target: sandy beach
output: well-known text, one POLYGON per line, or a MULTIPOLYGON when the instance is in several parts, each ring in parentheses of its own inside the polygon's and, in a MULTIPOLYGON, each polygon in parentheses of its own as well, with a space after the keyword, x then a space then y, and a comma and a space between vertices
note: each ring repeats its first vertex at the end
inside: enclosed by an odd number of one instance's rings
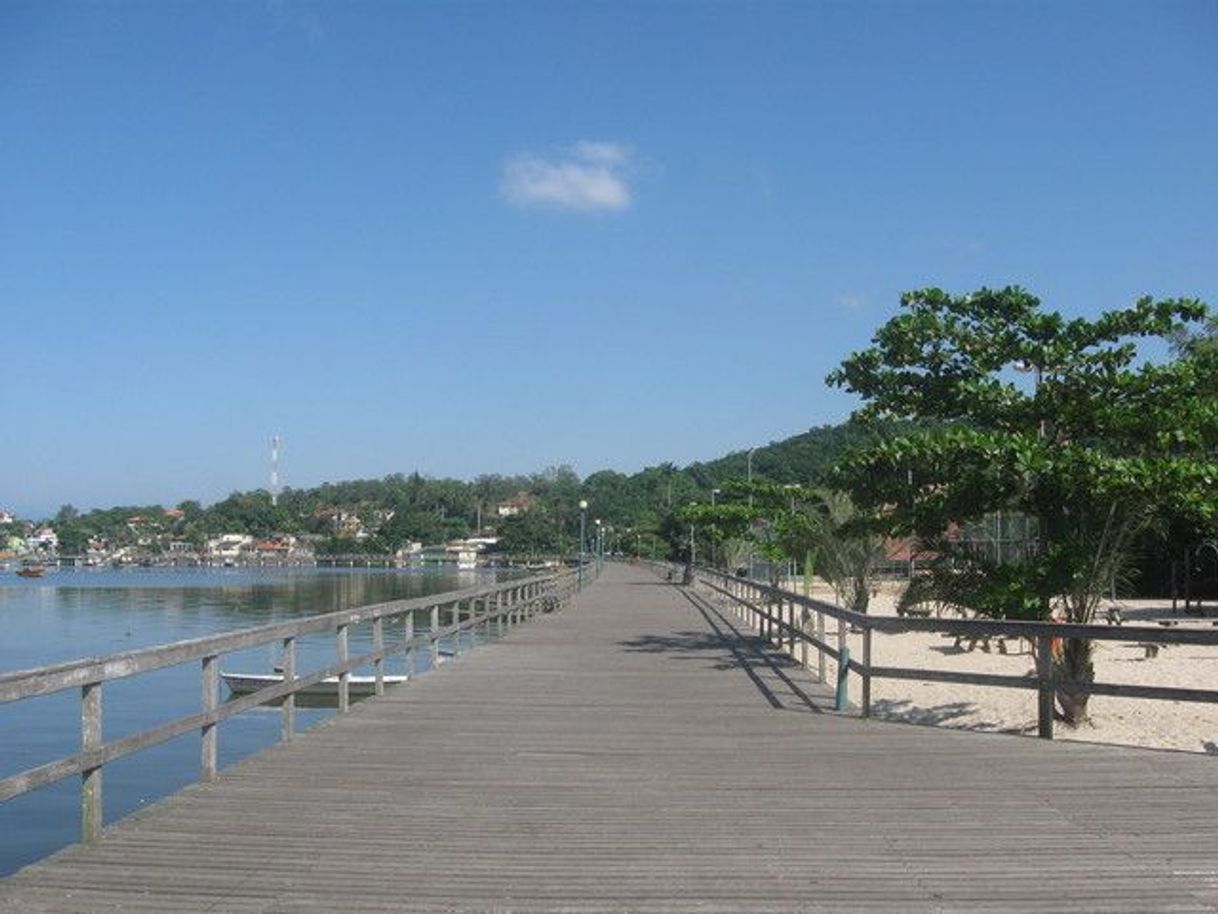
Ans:
MULTIPOLYGON (((872 687, 873 717, 956 729, 1036 735, 1036 691, 1028 690, 874 678, 872 687)), ((1089 703, 1090 722, 1074 729, 1057 722, 1054 738, 1218 754, 1218 704, 1122 698, 1096 695, 1089 703)), ((1136 628, 1152 623, 1129 621, 1122 628, 1130 633, 1130 642, 1095 642, 1095 681, 1218 690, 1218 646, 1165 645, 1151 658, 1138 642, 1136 628)), ((1007 654, 956 643, 955 639, 937 632, 873 636, 872 661, 874 665, 1022 676, 1034 670, 1034 660, 1026 645, 1012 643, 1007 654)), ((1170 606, 1162 601, 1129 601, 1116 601, 1127 620, 1170 613, 1170 606)), ((882 584, 871 602, 870 614, 895 616, 895 605, 903 584, 882 584)), ((1211 630, 1218 618, 1197 619, 1181 616, 1180 626, 1211 630)), ((818 580, 812 595, 833 602, 833 589, 818 580)), ((853 656, 861 657, 862 639, 860 634, 846 635, 853 656)), ((849 699, 857 702, 859 684, 852 676, 849 699)), ((836 623, 827 620, 831 644, 836 645, 836 623)), ((829 681, 834 681, 836 667, 831 659, 828 663, 829 681)), ((809 664, 815 665, 815 652, 809 651, 809 664)))

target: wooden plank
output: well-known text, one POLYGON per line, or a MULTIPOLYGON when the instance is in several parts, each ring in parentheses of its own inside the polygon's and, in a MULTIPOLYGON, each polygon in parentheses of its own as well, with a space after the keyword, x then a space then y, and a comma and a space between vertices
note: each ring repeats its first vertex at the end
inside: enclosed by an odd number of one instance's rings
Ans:
POLYGON ((0 912, 146 911, 150 912, 479 911, 805 912, 810 911, 1212 911, 1218 903, 1211 849, 1218 844, 1218 779, 1213 758, 940 730, 825 714, 832 698, 795 659, 772 649, 711 592, 666 585, 638 569, 610 564, 565 612, 545 615, 431 674, 352 707, 351 711, 112 826, 97 845, 73 847, 0 883, 0 912))

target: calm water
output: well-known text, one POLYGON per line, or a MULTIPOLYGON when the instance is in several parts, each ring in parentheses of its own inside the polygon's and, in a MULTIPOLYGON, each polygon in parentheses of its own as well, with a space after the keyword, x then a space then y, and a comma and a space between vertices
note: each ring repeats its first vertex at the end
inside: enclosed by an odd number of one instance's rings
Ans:
MULTIPOLYGON (((0 574, 0 671, 7 672, 85 657, 102 655, 395 599, 421 596, 492 581, 494 572, 310 569, 158 569, 50 571, 44 579, 27 581, 10 572, 0 574)), ((72 778, 0 805, 0 875, 4 875, 77 839, 80 779, 72 778)), ((79 748, 79 694, 73 691, 0 706, 0 778, 72 754, 79 748)), ((105 685, 103 698, 104 736, 108 741, 199 710, 200 666, 194 662, 105 685)), ((107 824, 198 779, 199 736, 192 733, 107 766, 104 775, 105 819, 107 824)), ((257 709, 219 725, 220 764, 226 766, 277 741, 280 717, 276 709, 257 709)), ((222 656, 220 669, 266 672, 280 662, 279 649, 268 646, 222 656)), ((300 640, 297 667, 303 672, 334 662, 334 635, 321 634, 300 640)), ((298 728, 310 727, 334 712, 326 709, 299 709, 298 728)), ((351 632, 352 654, 371 650, 370 626, 351 632)), ((401 658, 387 661, 387 672, 404 672, 401 658)), ((420 615, 415 626, 425 628, 428 620, 420 615)), ((391 643, 402 635, 396 630, 386 638, 391 643)))

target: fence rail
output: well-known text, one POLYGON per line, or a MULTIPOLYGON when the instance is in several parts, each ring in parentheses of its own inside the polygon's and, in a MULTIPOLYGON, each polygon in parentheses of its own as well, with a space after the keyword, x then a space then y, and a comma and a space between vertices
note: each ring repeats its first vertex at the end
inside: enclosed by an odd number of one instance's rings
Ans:
POLYGON ((838 663, 837 694, 839 710, 845 710, 849 672, 860 678, 860 714, 870 717, 872 679, 893 679, 1022 689, 1038 692, 1038 736, 1053 739, 1055 695, 1060 692, 1218 704, 1218 690, 1076 681, 1056 678, 1051 659, 1053 640, 1065 638, 1143 643, 1153 645, 1177 644, 1218 645, 1218 629, 1190 630, 1172 628, 967 619, 940 619, 897 617, 875 617, 749 579, 737 578, 712 569, 698 568, 695 579, 731 600, 741 614, 753 623, 762 637, 794 655, 799 644, 804 665, 808 666, 808 648, 815 648, 818 677, 825 682, 828 658, 838 663), (1036 668, 1034 677, 873 665, 871 657, 874 632, 886 635, 914 632, 940 633, 966 639, 997 637, 1026 640, 1033 644, 1036 668), (847 642, 848 631, 862 635, 862 660, 852 657, 847 642), (825 618, 836 620, 836 632, 831 637, 826 630, 825 618))
MULTIPOLYGON (((81 776, 81 840, 88 843, 99 838, 102 827, 102 772, 108 763, 196 730, 201 734, 200 778, 206 782, 217 777, 218 723, 257 706, 281 701, 281 739, 290 740, 295 732, 296 694, 331 677, 337 677, 337 707, 340 714, 350 709, 350 671, 371 665, 375 677, 374 694, 384 694, 384 659, 395 654, 404 654, 408 676, 418 673, 418 650, 427 650, 433 667, 439 660, 441 640, 452 638, 456 654, 461 651, 461 634, 494 624, 496 633, 563 605, 582 582, 577 569, 407 600, 398 600, 95 658, 0 674, 0 705, 78 688, 81 695, 81 750, 76 754, 0 779, 0 803, 74 775, 81 776), (102 735, 102 696, 104 683, 190 662, 200 662, 201 710, 134 734, 106 742, 102 735), (219 657, 230 652, 265 645, 281 645, 283 681, 221 703, 219 699, 219 657), (334 631, 337 659, 326 667, 302 673, 297 670, 296 645, 301 635, 334 631), (352 657, 349 650, 349 632, 352 625, 372 624, 372 650, 352 657), (386 646, 386 623, 400 624, 402 636, 386 646), (414 623, 415 613, 428 613, 428 629, 416 634, 414 623)), ((582 576, 587 581, 595 574, 594 566, 582 576)))

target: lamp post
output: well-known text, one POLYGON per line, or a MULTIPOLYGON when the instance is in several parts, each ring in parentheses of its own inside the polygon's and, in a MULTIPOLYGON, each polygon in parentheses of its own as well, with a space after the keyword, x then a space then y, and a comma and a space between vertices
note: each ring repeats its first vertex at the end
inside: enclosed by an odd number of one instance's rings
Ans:
POLYGON ((586 512, 588 505, 587 500, 580 500, 579 504, 580 512, 579 560, 578 569, 577 584, 578 588, 582 590, 583 572, 585 557, 585 541, 586 519, 586 512))
POLYGON ((595 550, 595 556, 598 575, 602 569, 603 556, 603 528, 601 519, 597 518, 594 521, 596 531, 595 550))
POLYGON ((716 498, 719 493, 720 495, 722 490, 718 488, 711 489, 711 506, 714 507, 716 503, 716 498))
MULTIPOLYGON (((696 534, 695 536, 696 525, 691 518, 690 527, 690 567, 696 566, 696 534)), ((698 503, 694 502, 691 507, 696 507, 698 503)))
MULTIPOLYGON (((753 454, 756 448, 752 448, 748 450, 747 459, 747 479, 749 491, 748 500, 749 507, 753 508, 754 496, 751 488, 752 476, 752 462, 753 454)), ((754 550, 750 542, 748 561, 748 575, 749 579, 753 578, 755 573, 754 566, 754 550)))

